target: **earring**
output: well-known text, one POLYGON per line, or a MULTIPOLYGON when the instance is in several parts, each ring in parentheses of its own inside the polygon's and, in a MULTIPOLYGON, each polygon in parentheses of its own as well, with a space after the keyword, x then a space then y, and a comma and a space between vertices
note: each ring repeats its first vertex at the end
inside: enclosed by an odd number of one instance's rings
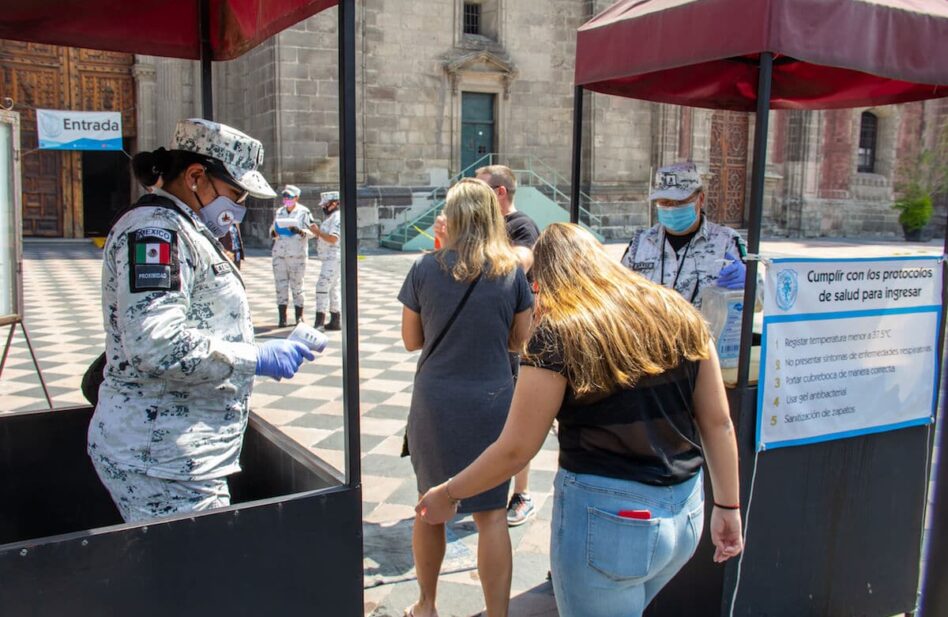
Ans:
POLYGON ((195 184, 193 185, 192 185, 191 189, 192 191, 196 191, 197 187, 197 185, 195 184))

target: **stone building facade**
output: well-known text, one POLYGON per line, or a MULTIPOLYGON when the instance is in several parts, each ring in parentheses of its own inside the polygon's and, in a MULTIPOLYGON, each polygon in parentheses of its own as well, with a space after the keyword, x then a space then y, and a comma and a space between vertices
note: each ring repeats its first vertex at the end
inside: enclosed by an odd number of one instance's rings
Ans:
MULTIPOLYGON (((431 205, 431 194, 470 165, 486 162, 488 153, 522 171, 521 180, 568 194, 573 114, 573 76, 576 28, 611 3, 607 0, 362 0, 357 6, 357 153, 358 215, 361 241, 372 246, 391 229, 431 205)), ((896 236, 901 233, 891 203, 900 160, 909 159, 948 117, 945 100, 864 110, 771 112, 764 222, 767 233, 794 236, 896 236), (875 119, 872 169, 859 163, 865 111, 875 119)), ((608 238, 625 238, 654 219, 646 201, 650 174, 657 166, 683 159, 695 160, 707 173, 710 216, 738 228, 746 225, 754 115, 672 106, 587 93, 584 108, 583 205, 591 214, 590 222, 608 238)), ((304 202, 338 184, 337 12, 332 8, 278 34, 236 60, 214 65, 215 117, 263 140, 266 150, 264 173, 276 184, 294 183, 304 188, 304 202)), ((137 55, 131 70, 135 85, 135 150, 165 145, 177 119, 201 114, 197 63, 137 55)), ((244 227, 244 237, 264 244, 273 204, 257 203, 244 227)))

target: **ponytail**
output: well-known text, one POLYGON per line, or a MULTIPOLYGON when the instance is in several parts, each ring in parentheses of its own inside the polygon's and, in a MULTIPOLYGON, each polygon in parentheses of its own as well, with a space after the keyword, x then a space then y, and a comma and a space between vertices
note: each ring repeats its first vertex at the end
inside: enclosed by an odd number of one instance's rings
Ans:
POLYGON ((169 150, 161 147, 153 151, 140 152, 133 157, 131 163, 133 173, 138 182, 147 188, 158 184, 159 180, 166 184, 176 179, 189 166, 196 163, 207 166, 209 162, 207 158, 201 155, 187 151, 179 150, 169 150))

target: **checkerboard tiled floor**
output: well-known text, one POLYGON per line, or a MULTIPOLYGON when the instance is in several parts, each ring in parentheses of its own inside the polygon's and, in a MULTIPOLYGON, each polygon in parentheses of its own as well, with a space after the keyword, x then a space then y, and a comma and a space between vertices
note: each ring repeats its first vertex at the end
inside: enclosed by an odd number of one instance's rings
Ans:
MULTIPOLYGON (((414 256, 379 252, 359 260, 360 351, 365 589, 366 617, 398 616, 417 596, 410 552, 410 521, 417 495, 410 462, 398 456, 410 399, 416 355, 405 352, 400 342, 400 306, 395 296, 414 256)), ((99 305, 100 251, 86 242, 28 242, 24 252, 26 319, 55 407, 86 404, 79 390, 81 375, 102 348, 104 338, 99 305)), ((343 461, 341 358, 338 333, 332 333, 330 347, 318 361, 307 365, 293 380, 284 383, 258 380, 252 400, 254 410, 331 464, 341 468, 343 461)), ((552 478, 556 468, 556 441, 551 435, 531 466, 531 489, 540 512, 534 520, 511 531, 515 562, 510 616, 556 616, 550 585, 544 580, 547 571, 552 478)), ((442 617, 477 615, 483 606, 475 565, 477 536, 469 517, 450 525, 448 550, 439 589, 439 606, 442 617)), ((0 381, 0 412, 46 407, 22 334, 17 332, 0 381)), ((259 338, 285 335, 287 331, 273 332, 276 320, 270 259, 265 252, 255 251, 246 261, 243 269, 259 338)), ((822 241, 767 243, 760 252, 769 254, 806 255, 815 247, 821 256, 883 255, 905 248, 881 243, 877 246, 822 241)), ((319 262, 312 258, 306 276, 307 301, 312 303, 319 262)), ((939 251, 940 245, 910 247, 913 252, 939 251)), ((624 246, 608 244, 607 249, 618 257, 624 246)), ((6 339, 6 328, 0 328, 0 346, 6 339)), ((313 319, 313 305, 308 305, 306 319, 313 319)))
MULTIPOLYGON (((359 260, 361 441, 365 548, 366 615, 381 617, 400 615, 417 595, 410 552, 410 524, 417 493, 409 460, 400 458, 401 438, 408 412, 417 354, 404 351, 400 334, 401 306, 395 297, 414 256, 380 252, 359 260)), ((104 346, 99 293, 101 251, 86 242, 28 242, 24 251, 24 288, 26 323, 55 407, 86 404, 78 388, 83 372, 104 346)), ((307 364, 292 381, 257 380, 252 399, 253 410, 330 464, 342 469, 344 458, 340 333, 330 333, 331 346, 316 362, 307 364)), ((556 615, 550 588, 546 580, 552 480, 556 467, 556 439, 551 436, 531 467, 531 489, 540 512, 534 520, 511 531, 515 560, 511 615, 556 615)), ((484 607, 475 568, 477 535, 470 518, 457 520, 449 531, 450 542, 439 592, 439 612, 443 617, 475 615, 484 607)), ((46 408, 44 398, 21 332, 17 330, 0 382, 0 411, 46 408)), ((242 267, 258 337, 285 336, 289 331, 277 330, 272 269, 267 251, 253 251, 242 267)), ((307 320, 311 323, 319 261, 311 258, 306 272, 307 320)), ((6 329, 0 329, 0 346, 6 339, 6 329)))

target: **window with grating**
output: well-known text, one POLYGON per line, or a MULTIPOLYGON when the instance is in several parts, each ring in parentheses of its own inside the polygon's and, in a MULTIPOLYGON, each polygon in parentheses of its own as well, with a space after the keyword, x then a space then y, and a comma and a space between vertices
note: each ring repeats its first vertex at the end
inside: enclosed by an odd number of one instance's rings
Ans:
POLYGON ((876 115, 870 112, 863 112, 861 116, 857 166, 857 171, 864 173, 875 173, 876 148, 878 132, 878 119, 876 115))
POLYGON ((477 35, 481 34, 481 5, 478 3, 464 3, 463 8, 463 34, 473 34, 477 35))
POLYGON ((805 133, 806 127, 806 111, 802 110, 790 110, 788 119, 786 143, 786 160, 789 162, 801 162, 806 160, 806 137, 805 133))

